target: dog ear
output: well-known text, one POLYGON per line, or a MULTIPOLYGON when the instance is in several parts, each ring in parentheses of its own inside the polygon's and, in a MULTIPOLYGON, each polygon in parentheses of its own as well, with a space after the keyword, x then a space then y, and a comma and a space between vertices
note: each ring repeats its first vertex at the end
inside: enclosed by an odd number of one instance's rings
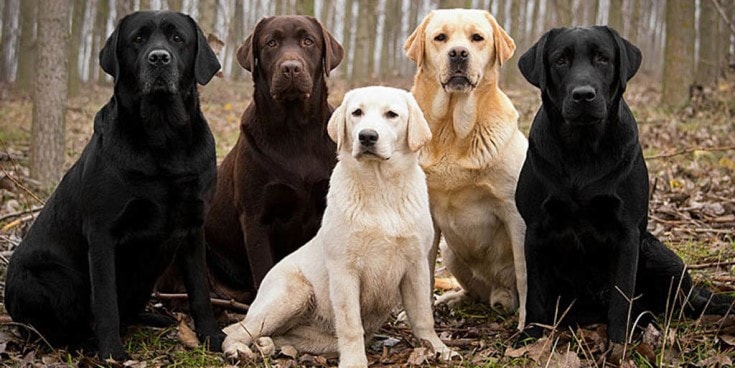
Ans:
POLYGON ((346 117, 345 108, 349 95, 349 91, 344 97, 342 102, 333 112, 327 124, 327 132, 329 136, 337 145, 337 150, 339 151, 346 140, 346 117))
POLYGON ((485 12, 485 16, 493 29, 493 36, 497 63, 501 66, 512 57, 516 49, 516 45, 513 39, 508 34, 499 24, 493 15, 486 11, 485 12))
POLYGON ((642 55, 639 49, 634 45, 622 37, 612 28, 607 26, 603 26, 611 35, 616 46, 616 71, 619 77, 621 91, 624 91, 626 86, 626 82, 634 76, 640 67, 642 59, 642 55))
POLYGON ((544 56, 545 50, 545 46, 548 41, 560 28, 556 28, 549 31, 542 36, 536 44, 535 44, 521 56, 518 62, 518 66, 525 79, 533 85, 542 90, 545 88, 546 78, 546 70, 544 56))
POLYGON ((322 24, 314 17, 308 17, 315 25, 321 29, 323 43, 324 47, 322 61, 325 75, 328 77, 331 70, 335 69, 341 62, 344 56, 344 51, 342 46, 322 24))
POLYGON ((423 63, 425 47, 425 35, 426 29, 430 21, 433 16, 434 12, 432 11, 424 18, 422 22, 413 32, 408 38, 404 44, 403 48, 406 53, 408 58, 416 63, 418 67, 421 67, 423 63))
POLYGON ((244 69, 254 74, 257 69, 258 60, 257 59, 258 50, 257 48, 258 36, 260 29, 270 17, 262 17, 256 25, 251 34, 249 34, 242 45, 238 49, 236 53, 238 62, 244 69))
POLYGON ((129 16, 126 16, 119 21, 117 26, 111 35, 107 39, 105 44, 99 54, 99 59, 100 67, 116 81, 119 73, 119 64, 117 54, 117 47, 120 30, 123 26, 129 16))
POLYGON ((432 139, 432 133, 428 123, 423 113, 413 95, 409 92, 406 92, 406 100, 409 110, 409 115, 407 125, 407 137, 408 145, 412 152, 416 152, 432 139))
POLYGON ((194 19, 187 15, 187 17, 195 29, 196 30, 197 44, 197 52, 195 58, 194 73, 197 83, 205 86, 221 68, 221 65, 216 55, 209 45, 200 28, 194 19))

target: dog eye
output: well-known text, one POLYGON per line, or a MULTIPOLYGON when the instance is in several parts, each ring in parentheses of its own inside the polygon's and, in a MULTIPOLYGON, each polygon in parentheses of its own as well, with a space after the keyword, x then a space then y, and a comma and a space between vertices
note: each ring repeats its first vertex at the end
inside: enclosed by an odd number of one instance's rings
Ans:
POLYGON ((361 109, 357 109, 352 112, 352 116, 357 117, 359 117, 363 115, 363 113, 361 109))
POLYGON ((485 39, 479 34, 476 33, 472 35, 472 41, 477 42, 483 41, 485 39))
POLYGON ((173 41, 176 42, 183 42, 183 38, 180 35, 176 34, 173 37, 173 41))
POLYGON ((602 55, 599 54, 595 56, 595 62, 602 64, 607 64, 609 61, 610 60, 606 57, 602 55))
POLYGON ((448 37, 444 34, 442 33, 434 37, 434 39, 435 41, 442 42, 446 40, 447 38, 448 37))
POLYGON ((568 62, 566 58, 565 57, 561 57, 555 61, 555 64, 558 66, 565 66, 568 62))
POLYGON ((385 116, 391 119, 399 116, 398 114, 392 111, 389 111, 385 113, 385 116))
POLYGON ((266 45, 269 47, 276 47, 277 45, 277 41, 273 40, 269 40, 271 41, 268 41, 266 45))
POLYGON ((310 46, 314 44, 314 41, 310 38, 306 38, 303 40, 303 44, 306 46, 310 46))
POLYGON ((133 42, 139 44, 143 42, 143 37, 139 35, 134 38, 133 42))

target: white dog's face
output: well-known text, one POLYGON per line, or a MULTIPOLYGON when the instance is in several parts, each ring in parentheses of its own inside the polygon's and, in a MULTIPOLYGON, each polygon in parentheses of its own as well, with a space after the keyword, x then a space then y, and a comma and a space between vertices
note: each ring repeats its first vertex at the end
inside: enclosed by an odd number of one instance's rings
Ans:
POLYGON ((489 71, 495 70, 505 61, 511 57, 515 48, 514 42, 498 24, 494 17, 485 10, 457 9, 433 10, 423 21, 409 38, 404 46, 410 59, 415 61, 428 72, 434 75, 447 93, 467 93, 472 91, 489 71))
POLYGON ((388 160, 397 152, 401 153, 416 152, 422 146, 431 139, 430 129, 417 103, 409 92, 395 88, 374 86, 355 89, 348 92, 345 96, 342 103, 334 112, 328 124, 328 132, 331 138, 337 143, 341 155, 345 151, 358 161, 369 160, 388 160))

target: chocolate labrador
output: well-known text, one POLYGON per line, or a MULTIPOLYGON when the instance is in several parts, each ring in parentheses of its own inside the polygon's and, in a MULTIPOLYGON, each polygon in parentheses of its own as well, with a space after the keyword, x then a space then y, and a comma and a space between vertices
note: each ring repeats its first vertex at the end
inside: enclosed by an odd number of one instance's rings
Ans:
POLYGON ((221 67, 194 20, 186 15, 172 12, 137 12, 122 19, 100 53, 100 66, 115 79, 114 96, 95 116, 94 133, 79 159, 66 174, 13 255, 7 273, 5 301, 8 312, 16 322, 31 325, 52 344, 86 344, 89 337, 96 336, 100 359, 128 360, 120 335, 121 323, 135 322, 150 297, 155 281, 171 263, 182 271, 199 339, 208 339, 212 349, 220 350, 224 335, 214 321, 205 271, 204 218, 215 185, 216 163, 213 136, 199 108, 197 82, 205 85, 221 67))
MULTIPOLYGON (((681 259, 647 231, 648 197, 648 173, 639 142, 636 121, 623 97, 627 81, 634 76, 641 63, 641 51, 610 28, 598 26, 588 28, 560 28, 551 30, 519 59, 519 68, 526 79, 541 90, 543 104, 535 117, 529 137, 529 148, 516 191, 516 203, 527 226, 525 247, 528 275, 527 323, 553 325, 555 316, 570 308, 561 324, 607 323, 609 340, 614 343, 623 343, 633 321, 645 310, 658 314, 675 307, 684 307, 689 316, 704 313, 727 314, 731 299, 717 296, 708 302, 712 293, 705 289, 694 287, 681 259), (635 299, 629 316, 629 300, 635 299)), ((530 336, 540 337, 542 329, 537 324, 526 331, 530 336)))
POLYGON ((326 125, 333 109, 327 102, 327 87, 325 79, 343 58, 343 48, 315 18, 304 16, 275 16, 262 18, 237 52, 238 62, 253 75, 254 89, 253 100, 242 115, 240 138, 219 167, 217 188, 205 228, 209 248, 207 260, 217 293, 224 297, 250 302, 267 271, 278 261, 304 244, 317 233, 325 207, 329 178, 336 163, 336 147, 327 134, 326 125))

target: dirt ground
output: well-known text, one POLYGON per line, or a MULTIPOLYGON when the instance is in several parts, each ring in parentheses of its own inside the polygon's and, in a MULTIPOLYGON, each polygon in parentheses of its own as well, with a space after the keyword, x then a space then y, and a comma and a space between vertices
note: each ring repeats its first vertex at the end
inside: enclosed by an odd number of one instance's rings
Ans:
MULTIPOLYGON (((650 229, 687 262, 696 280, 719 292, 735 292, 735 119, 735 75, 731 74, 714 88, 694 89, 692 106, 682 111, 668 112, 657 107, 660 96, 655 83, 638 76, 629 86, 626 98, 637 117, 651 182, 650 229)), ((547 337, 520 349, 511 349, 509 343, 515 339, 516 317, 500 317, 485 306, 474 304, 452 309, 440 306, 435 311, 437 331, 447 343, 461 353, 462 359, 449 363, 435 362, 428 350, 412 337, 408 325, 391 319, 368 346, 370 364, 397 366, 412 365, 486 367, 515 366, 600 367, 608 365, 605 326, 598 325, 566 330, 551 331, 547 337)), ((32 109, 31 99, 14 96, 5 87, 0 93, 0 303, 2 297, 4 274, 9 259, 47 196, 28 176, 28 154, 32 109)), ((680 366, 707 367, 731 365, 735 355, 735 317, 704 317, 690 321, 678 315, 660 316, 658 326, 649 326, 636 334, 626 348, 625 366, 680 366)), ((178 326, 164 329, 133 326, 123 338, 134 360, 116 366, 147 367, 172 366, 227 366, 221 355, 209 353, 193 341, 189 322, 185 317, 178 326)), ((220 160, 235 143, 239 132, 239 117, 246 106, 252 90, 250 83, 216 80, 202 88, 202 108, 217 139, 217 155, 220 160)), ((97 366, 102 364, 89 353, 49 349, 42 344, 22 340, 0 304, 0 365, 25 367, 48 366, 97 366)), ((70 100, 66 124, 67 168, 73 163, 91 135, 93 116, 111 95, 111 87, 88 87, 83 94, 70 100)), ((277 355, 263 360, 239 363, 245 366, 327 366, 336 364, 336 356, 312 356, 285 349, 277 355)), ((539 105, 538 92, 526 86, 505 89, 521 114, 520 125, 525 134, 539 105)), ((332 84, 330 101, 336 106, 347 88, 340 82, 332 84)), ((151 307, 163 313, 172 313, 168 300, 152 300, 151 307)), ((240 317, 235 311, 222 309, 220 315, 223 324, 240 317)), ((411 80, 403 80, 392 84, 405 88, 410 87, 411 80)))

